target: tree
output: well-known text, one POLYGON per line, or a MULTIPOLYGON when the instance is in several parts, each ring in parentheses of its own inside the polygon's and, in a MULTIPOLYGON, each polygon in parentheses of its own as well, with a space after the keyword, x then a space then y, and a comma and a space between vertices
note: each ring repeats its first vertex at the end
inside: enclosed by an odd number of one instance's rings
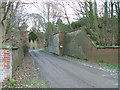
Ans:
POLYGON ((34 43, 35 39, 36 41, 38 37, 35 33, 35 31, 31 31, 29 34, 29 42, 33 41, 34 43))
POLYGON ((15 5, 15 2, 10 2, 9 0, 7 4, 7 2, 0 1, 0 7, 1 5, 0 10, 1 14, 0 12, 1 15, 0 16, 1 20, 0 18, 0 29, 1 27, 0 33, 1 41, 0 39, 1 45, 0 46, 2 46, 2 43, 7 42, 5 41, 9 39, 12 38, 12 35, 11 37, 7 37, 8 32, 15 26, 10 23, 13 23, 17 9, 19 5, 19 4, 18 0, 15 5), (14 7, 16 8, 13 8, 14 7))

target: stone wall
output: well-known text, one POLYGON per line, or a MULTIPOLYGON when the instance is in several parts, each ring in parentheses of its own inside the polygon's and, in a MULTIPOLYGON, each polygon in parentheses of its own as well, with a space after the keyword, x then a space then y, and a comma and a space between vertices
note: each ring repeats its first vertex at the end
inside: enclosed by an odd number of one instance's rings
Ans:
POLYGON ((63 55, 64 51, 64 46, 63 48, 64 44, 64 34, 60 33, 54 35, 50 38, 49 38, 48 51, 55 54, 59 55, 63 55))
POLYGON ((60 54, 59 47, 59 34, 55 34, 57 35, 53 35, 50 39, 49 37, 49 41, 48 44, 49 42, 48 47, 48 51, 52 53, 58 54, 59 55, 60 54))

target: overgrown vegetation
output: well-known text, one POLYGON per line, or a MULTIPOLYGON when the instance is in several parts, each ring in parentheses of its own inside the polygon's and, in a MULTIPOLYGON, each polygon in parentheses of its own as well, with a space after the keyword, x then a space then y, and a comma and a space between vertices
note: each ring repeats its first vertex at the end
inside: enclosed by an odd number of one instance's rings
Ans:
MULTIPOLYGON (((79 18, 78 21, 77 21, 70 23, 70 21, 68 15, 67 16, 65 8, 63 5, 63 12, 65 13, 66 19, 68 23, 68 24, 63 23, 62 18, 62 16, 57 19, 56 23, 52 23, 52 27, 53 26, 55 27, 50 30, 50 28, 46 31, 49 31, 53 33, 54 34, 60 32, 66 33, 67 32, 75 31, 82 28, 83 29, 82 27, 86 27, 84 29, 90 38, 94 41, 96 45, 105 46, 119 46, 118 39, 118 21, 120 5, 119 2, 113 1, 109 2, 103 1, 100 8, 102 8, 103 9, 99 9, 98 6, 101 5, 97 3, 96 0, 93 1, 95 2, 90 1, 82 2, 78 0, 77 1, 71 0, 72 4, 71 5, 68 1, 67 3, 73 10, 78 18, 79 18), (77 3, 74 3, 75 2, 77 3), (76 7, 77 6, 79 7, 76 7)), ((50 19, 49 22, 50 24, 50 19)), ((49 25, 47 26, 49 27, 49 25)))
POLYGON ((96 45, 105 46, 119 46, 118 39, 118 22, 117 17, 113 17, 115 18, 111 20, 111 18, 108 18, 105 25, 104 23, 105 23, 103 19, 104 18, 98 18, 98 23, 97 28, 99 29, 99 33, 98 31, 97 33, 95 27, 91 28, 88 28, 88 26, 83 28, 83 29, 87 34, 94 42, 96 45), (98 35, 99 38, 97 38, 98 35), (106 27, 106 32, 105 30, 106 27))

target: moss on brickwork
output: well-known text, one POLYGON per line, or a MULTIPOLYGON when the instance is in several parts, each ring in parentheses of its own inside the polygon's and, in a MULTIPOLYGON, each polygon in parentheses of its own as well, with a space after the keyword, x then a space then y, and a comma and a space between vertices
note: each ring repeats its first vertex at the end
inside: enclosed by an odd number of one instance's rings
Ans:
POLYGON ((65 37, 65 39, 64 44, 65 42, 64 47, 64 55, 66 55, 74 57, 80 59, 85 59, 86 58, 83 52, 81 45, 81 38, 78 32, 74 32, 76 33, 68 33, 65 37))
MULTIPOLYGON (((98 46, 95 42, 90 39, 88 35, 83 31, 85 30, 78 30, 78 31, 67 33, 63 34, 65 35, 60 34, 59 33, 59 39, 58 36, 57 37, 58 41, 60 41, 56 43, 54 39, 51 39, 50 41, 52 44, 50 45, 52 49, 50 49, 54 54, 56 51, 56 46, 57 48, 60 53, 60 54, 57 55, 65 55, 80 59, 87 61, 89 60, 91 61, 98 62, 96 61, 101 61, 101 60, 107 63, 115 64, 118 63, 118 50, 120 47, 118 46, 98 46), (61 49, 60 47, 61 45, 62 47, 61 49), (53 41, 54 42, 54 46, 53 43, 53 41), (59 48, 58 47, 59 44, 59 48)), ((54 37, 55 38, 56 40, 56 37, 54 37)), ((58 35, 58 34, 55 34, 57 35, 58 35)))
POLYGON ((12 49, 13 45, 12 47, 12 44, 8 43, 5 43, 2 45, 2 49, 12 49))
POLYGON ((90 59, 88 60, 96 62, 99 61, 104 61, 106 63, 113 64, 117 64, 118 62, 118 50, 119 46, 113 47, 112 45, 111 47, 107 46, 96 46, 96 45, 87 35, 84 31, 79 30, 74 32, 68 33, 67 33, 65 37, 64 47, 65 51, 64 49, 64 54, 67 55, 78 58, 86 60, 90 59))
POLYGON ((13 44, 8 43, 4 43, 2 46, 2 49, 5 49, 16 50, 18 49, 18 47, 11 45, 13 44))

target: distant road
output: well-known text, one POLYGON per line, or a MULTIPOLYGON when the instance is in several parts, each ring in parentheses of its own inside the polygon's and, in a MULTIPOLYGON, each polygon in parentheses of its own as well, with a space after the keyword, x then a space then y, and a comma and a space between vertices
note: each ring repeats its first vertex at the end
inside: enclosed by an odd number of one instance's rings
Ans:
POLYGON ((34 61, 35 61, 37 69, 39 74, 42 79, 48 81, 49 84, 54 88, 117 88, 118 86, 118 81, 116 77, 118 76, 113 73, 107 72, 98 70, 93 68, 91 68, 81 65, 82 64, 72 62, 67 60, 61 59, 56 56, 55 56, 52 54, 46 53, 45 51, 39 50, 32 50, 34 51, 30 51, 31 56, 32 56, 34 61))

